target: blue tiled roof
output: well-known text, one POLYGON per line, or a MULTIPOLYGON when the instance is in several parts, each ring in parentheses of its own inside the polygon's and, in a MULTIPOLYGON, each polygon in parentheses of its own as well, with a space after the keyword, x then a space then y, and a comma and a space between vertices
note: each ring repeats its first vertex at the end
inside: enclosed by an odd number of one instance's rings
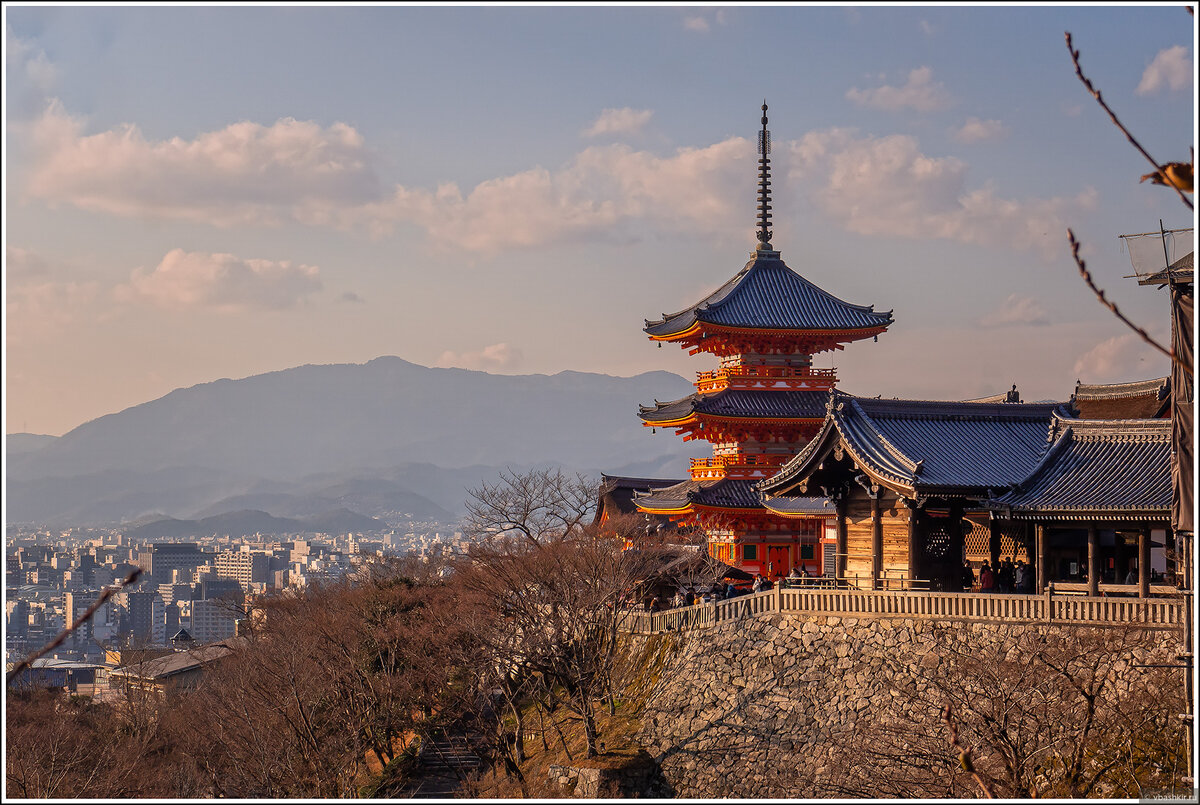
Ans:
POLYGON ((833 501, 826 497, 801 497, 784 497, 768 498, 764 500, 763 505, 770 511, 785 516, 797 516, 812 515, 833 517, 837 512, 833 501))
POLYGON ((810 474, 839 441, 856 464, 880 481, 906 494, 974 494, 1005 489, 1028 477, 1047 448, 1046 436, 1054 413, 1067 414, 1062 404, 990 403, 876 399, 856 397, 834 390, 830 398, 830 409, 822 428, 810 443, 775 476, 760 483, 759 488, 770 494, 785 492, 810 474))
POLYGON ((1051 446, 1034 472, 1015 489, 987 503, 1000 517, 1026 518, 1041 515, 1102 519, 1169 518, 1172 496, 1170 461, 1171 422, 1167 420, 1056 420, 1051 433, 1051 446))
POLYGON ((698 321, 737 328, 783 330, 852 330, 885 327, 892 323, 891 312, 876 313, 872 308, 849 304, 829 294, 790 269, 779 258, 759 255, 748 263, 740 272, 709 296, 692 306, 674 314, 665 314, 662 320, 646 322, 645 331, 652 336, 668 336, 684 332, 698 321))
POLYGON ((762 508, 762 500, 752 481, 740 479, 722 479, 709 481, 685 481, 674 486, 656 490, 646 495, 636 494, 634 499, 639 509, 653 512, 680 509, 692 504, 722 508, 738 508, 751 509, 762 508))
POLYGON ((707 394, 695 393, 679 400, 640 407, 638 416, 645 422, 665 422, 683 419, 694 413, 725 417, 771 419, 821 419, 824 415, 828 393, 824 391, 756 390, 726 389, 715 393, 707 394))

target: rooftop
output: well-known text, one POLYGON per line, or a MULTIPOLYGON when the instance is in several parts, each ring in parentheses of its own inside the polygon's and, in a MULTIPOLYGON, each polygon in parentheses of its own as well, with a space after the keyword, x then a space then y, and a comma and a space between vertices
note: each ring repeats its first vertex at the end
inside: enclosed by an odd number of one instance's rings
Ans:
POLYGON ((1049 436, 1049 448, 1033 472, 1010 492, 989 502, 988 506, 1000 517, 1025 518, 1048 515, 1065 518, 1112 519, 1164 519, 1169 517, 1172 498, 1170 462, 1171 421, 1158 419, 1106 420, 1065 419, 1055 416, 1049 436))
POLYGON ((771 419, 822 419, 828 394, 824 391, 752 390, 725 389, 711 394, 695 393, 679 400, 664 403, 656 401, 654 406, 639 406, 639 416, 644 422, 665 424, 686 420, 695 415, 701 415, 734 418, 771 419))
POLYGON ((757 485, 767 494, 783 494, 794 489, 819 467, 836 446, 842 445, 854 463, 876 481, 905 495, 934 494, 956 496, 986 493, 987 489, 1004 489, 1028 477, 1046 449, 1046 434, 1054 413, 1068 414, 1062 403, 988 403, 859 398, 835 390, 830 395, 827 417, 813 440, 775 476, 757 485))
POLYGON ((676 313, 666 314, 658 321, 646 320, 645 331, 654 338, 667 338, 682 335, 701 323, 739 329, 813 331, 879 330, 892 324, 892 312, 876 313, 872 306, 865 307, 847 303, 821 289, 790 269, 774 252, 758 252, 752 260, 730 280, 704 299, 676 313))

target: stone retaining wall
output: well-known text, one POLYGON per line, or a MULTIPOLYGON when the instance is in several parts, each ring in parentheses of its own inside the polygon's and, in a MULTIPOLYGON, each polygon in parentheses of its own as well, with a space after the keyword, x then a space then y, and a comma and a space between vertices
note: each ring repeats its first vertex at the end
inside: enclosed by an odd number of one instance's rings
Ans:
MULTIPOLYGON (((847 770, 846 749, 869 739, 867 731, 885 712, 940 736, 949 735, 940 717, 939 690, 930 680, 951 678, 976 656, 984 664, 973 673, 987 675, 990 663, 1018 676, 1025 661, 1016 646, 1057 644, 1092 633, 1113 636, 1113 629, 899 619, 875 620, 826 616, 760 615, 674 636, 674 653, 644 705, 640 741, 658 763, 669 794, 692 798, 740 796, 804 798, 844 794, 846 780, 857 775, 859 789, 871 773, 868 761, 855 760, 862 768, 847 770), (964 659, 962 646, 973 646, 964 659)), ((1177 633, 1140 631, 1128 638, 1107 696, 1117 700, 1143 677, 1127 670, 1132 664, 1173 660, 1179 649, 1177 633)), ((921 796, 929 792, 911 791, 900 795, 921 796)))

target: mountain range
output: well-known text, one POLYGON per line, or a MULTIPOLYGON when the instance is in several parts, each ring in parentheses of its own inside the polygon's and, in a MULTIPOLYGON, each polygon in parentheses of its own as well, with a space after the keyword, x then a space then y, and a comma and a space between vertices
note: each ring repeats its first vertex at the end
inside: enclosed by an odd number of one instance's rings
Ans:
POLYGON ((114 525, 152 517, 196 520, 250 509, 278 518, 308 518, 339 510, 389 521, 405 518, 446 521, 461 513, 468 489, 495 477, 501 469, 553 465, 568 471, 676 477, 686 474, 686 458, 703 452, 667 434, 653 436, 636 420, 637 404, 683 397, 694 387, 680 376, 658 370, 627 378, 571 371, 550 375, 495 375, 479 371, 425 367, 394 357, 381 357, 363 364, 308 365, 235 380, 225 379, 176 390, 158 399, 92 420, 57 438, 27 433, 6 436, 8 522, 56 525, 114 525))

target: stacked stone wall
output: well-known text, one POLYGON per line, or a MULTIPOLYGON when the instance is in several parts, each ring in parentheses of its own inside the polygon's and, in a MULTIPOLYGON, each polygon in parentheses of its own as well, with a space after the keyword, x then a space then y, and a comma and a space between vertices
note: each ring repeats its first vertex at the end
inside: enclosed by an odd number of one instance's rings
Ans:
MULTIPOLYGON (((1060 642, 1105 630, 1072 626, 892 619, 863 619, 775 614, 726 622, 674 636, 673 651, 644 705, 639 740, 659 765, 665 794, 693 798, 741 796, 801 798, 838 795, 870 788, 871 762, 854 757, 856 742, 871 741, 869 727, 885 711, 947 738, 947 755, 953 757, 931 682, 950 670, 946 663, 962 662, 961 646, 970 644, 985 663, 991 658, 1020 667, 1024 660, 1017 645, 1030 646, 1029 640, 1060 642), (862 766, 847 770, 847 762, 862 766), (846 780, 858 780, 849 790, 846 780)), ((1135 665, 1173 660, 1179 649, 1180 634, 1166 631, 1144 632, 1128 645, 1129 656, 1121 658, 1105 695, 1118 698, 1129 684, 1138 684, 1139 674, 1129 670, 1135 665)), ((660 641, 654 655, 661 661, 664 654, 660 641)), ((929 793, 915 790, 901 795, 922 796, 929 793)))

